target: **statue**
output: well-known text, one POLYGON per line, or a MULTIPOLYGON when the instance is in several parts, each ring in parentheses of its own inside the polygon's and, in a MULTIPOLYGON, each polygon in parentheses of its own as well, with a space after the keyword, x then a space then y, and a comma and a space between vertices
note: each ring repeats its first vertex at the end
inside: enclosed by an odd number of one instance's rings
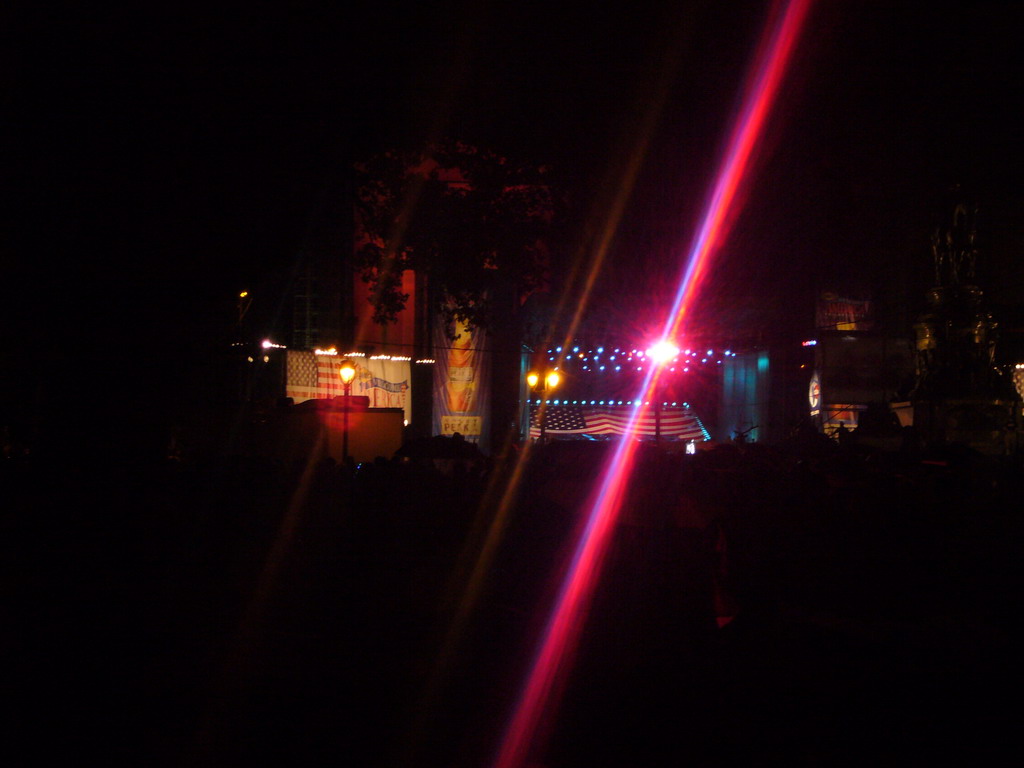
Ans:
POLYGON ((984 304, 982 290, 976 283, 977 244, 976 239, 977 206, 970 201, 958 186, 954 186, 947 201, 942 222, 933 230, 931 238, 935 283, 926 293, 927 307, 915 325, 917 360, 916 382, 909 398, 914 402, 914 424, 930 443, 963 442, 987 453, 1003 453, 1008 451, 999 425, 1019 423, 1019 401, 1008 384, 1008 378, 994 365, 998 324, 984 304))
POLYGON ((945 254, 945 249, 941 247, 940 231, 937 227, 932 236, 932 250, 934 262, 935 275, 934 282, 935 286, 941 286, 943 282, 945 254))
POLYGON ((947 229, 943 232, 940 226, 935 229, 932 236, 932 250, 934 262, 936 286, 954 289, 961 285, 973 285, 975 278, 975 271, 977 254, 976 241, 976 221, 978 206, 968 202, 957 184, 952 190, 954 197, 952 216, 947 229))

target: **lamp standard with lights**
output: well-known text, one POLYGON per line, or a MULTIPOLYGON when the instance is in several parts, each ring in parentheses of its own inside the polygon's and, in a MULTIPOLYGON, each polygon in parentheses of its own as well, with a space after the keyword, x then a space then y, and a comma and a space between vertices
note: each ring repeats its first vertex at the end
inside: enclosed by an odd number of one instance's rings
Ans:
POLYGON ((532 371, 528 373, 526 379, 531 392, 535 392, 539 395, 538 418, 540 429, 539 443, 543 443, 545 438, 547 401, 543 396, 555 390, 560 383, 561 375, 553 370, 546 373, 542 378, 540 374, 532 371))
POLYGON ((242 290, 238 296, 238 303, 237 307, 238 311, 238 323, 240 327, 251 302, 248 291, 242 290))
POLYGON ((348 453, 348 443, 349 421, 348 416, 350 405, 350 397, 351 385, 356 373, 356 369, 350 360, 346 359, 341 362, 339 370, 339 376, 342 382, 344 395, 343 410, 343 442, 342 455, 343 463, 347 465, 348 453))

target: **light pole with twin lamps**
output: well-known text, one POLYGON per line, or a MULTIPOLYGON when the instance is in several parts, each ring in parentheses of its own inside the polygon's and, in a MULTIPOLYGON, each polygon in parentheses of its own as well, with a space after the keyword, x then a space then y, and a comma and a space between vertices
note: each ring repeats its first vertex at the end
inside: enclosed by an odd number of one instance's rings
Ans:
POLYGON ((539 395, 538 416, 540 427, 539 443, 544 443, 546 424, 546 409, 547 403, 544 396, 556 389, 560 382, 560 374, 554 370, 550 370, 543 376, 535 371, 528 373, 526 379, 531 392, 535 392, 539 395))
POLYGON ((350 397, 351 385, 356 373, 355 367, 350 360, 346 359, 341 362, 339 370, 339 376, 342 382, 344 395, 343 408, 343 441, 342 456, 343 464, 347 464, 348 454, 348 442, 349 420, 350 397))

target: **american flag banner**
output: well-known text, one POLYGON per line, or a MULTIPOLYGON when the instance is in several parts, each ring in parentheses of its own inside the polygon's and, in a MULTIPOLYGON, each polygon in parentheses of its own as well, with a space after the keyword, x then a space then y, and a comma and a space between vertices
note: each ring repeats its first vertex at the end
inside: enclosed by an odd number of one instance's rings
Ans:
POLYGON ((318 355, 311 351, 287 350, 286 396, 291 398, 297 403, 316 398, 328 398, 344 394, 338 371, 340 358, 333 355, 318 355))
MULTIPOLYGON (((356 375, 351 387, 351 394, 368 396, 370 408, 399 407, 406 411, 405 420, 411 419, 410 376, 410 363, 406 360, 374 359, 357 358, 352 360, 356 369, 356 375)), ((285 395, 297 403, 312 399, 329 398, 345 394, 339 373, 342 356, 317 354, 311 351, 288 350, 285 395)))
MULTIPOLYGON (((545 435, 552 437, 583 437, 621 435, 626 434, 636 406, 547 405, 545 416, 545 435)), ((695 412, 691 408, 663 406, 660 415, 660 430, 656 423, 657 417, 653 408, 649 406, 641 408, 634 425, 634 434, 640 437, 654 437, 659 431, 662 437, 681 440, 708 440, 709 435, 695 412)), ((530 404, 530 437, 540 437, 539 406, 530 404)))

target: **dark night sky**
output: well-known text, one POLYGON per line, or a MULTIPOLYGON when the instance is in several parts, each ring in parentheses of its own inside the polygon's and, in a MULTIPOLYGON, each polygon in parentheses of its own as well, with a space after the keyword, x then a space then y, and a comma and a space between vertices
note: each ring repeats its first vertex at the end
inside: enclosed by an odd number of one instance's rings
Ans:
MULTIPOLYGON (((326 216, 348 216, 341 183, 351 158, 390 143, 454 134, 555 168, 571 182, 581 216, 592 213, 635 139, 668 51, 676 55, 677 68, 613 254, 616 265, 641 262, 650 245, 687 242, 768 4, 746 0, 731 3, 559 4, 536 10, 519 3, 366 4, 362 6, 257 3, 198 11, 191 5, 78 11, 57 17, 21 18, 20 47, 5 75, 15 130, 14 183, 9 188, 6 296, 7 398, 49 374, 53 350, 128 376, 123 349, 151 343, 150 370, 174 370, 173 356, 186 357, 196 335, 215 340, 230 324, 238 289, 257 291, 253 312, 271 327, 280 310, 284 275, 326 216)), ((947 185, 962 182, 980 199, 983 275, 992 300, 1005 305, 1024 299, 1019 257, 1024 239, 1019 106, 1022 66, 1012 3, 945 4, 838 2, 815 8, 770 129, 746 202, 707 291, 710 313, 755 304, 809 322, 810 307, 788 308, 819 280, 855 280, 917 302, 917 282, 929 267, 928 238, 947 185)))

